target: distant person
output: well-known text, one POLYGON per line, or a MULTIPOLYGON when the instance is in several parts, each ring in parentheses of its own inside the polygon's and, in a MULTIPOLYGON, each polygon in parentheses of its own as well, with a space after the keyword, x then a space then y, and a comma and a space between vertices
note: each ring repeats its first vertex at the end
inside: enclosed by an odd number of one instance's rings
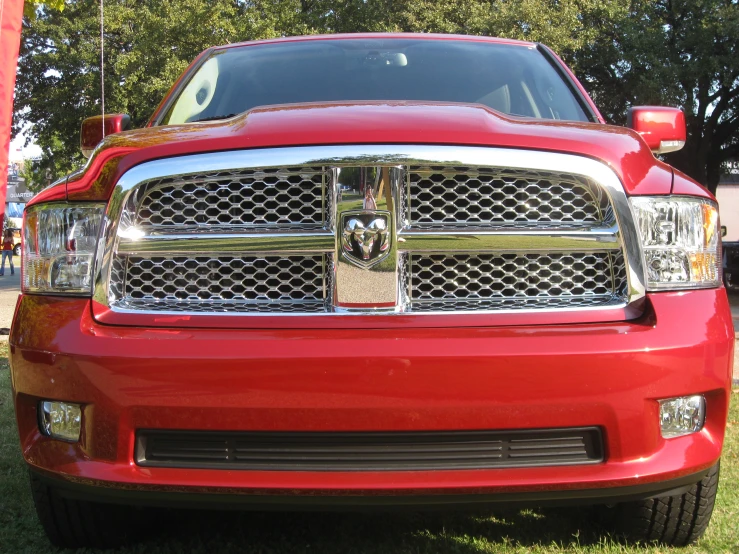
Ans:
POLYGON ((0 276, 4 276, 6 257, 9 261, 11 275, 14 275, 13 254, 13 231, 7 228, 3 234, 2 249, 2 264, 0 268, 0 276))

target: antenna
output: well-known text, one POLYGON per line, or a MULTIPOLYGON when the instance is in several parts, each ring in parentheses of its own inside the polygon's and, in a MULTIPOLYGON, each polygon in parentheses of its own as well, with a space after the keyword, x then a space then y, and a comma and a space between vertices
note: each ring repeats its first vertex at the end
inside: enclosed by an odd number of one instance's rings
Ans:
POLYGON ((102 126, 102 137, 105 138, 105 96, 104 73, 104 0, 100 0, 100 51, 101 55, 100 59, 101 79, 101 104, 102 126))

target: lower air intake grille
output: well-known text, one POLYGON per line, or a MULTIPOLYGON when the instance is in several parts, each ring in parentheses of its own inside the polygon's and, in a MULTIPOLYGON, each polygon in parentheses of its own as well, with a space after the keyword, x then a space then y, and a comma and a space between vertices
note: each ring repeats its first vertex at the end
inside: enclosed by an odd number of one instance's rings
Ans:
POLYGON ((219 432, 142 430, 137 433, 136 459, 140 466, 188 468, 213 468, 259 470, 328 471, 441 470, 593 464, 604 460, 600 429, 583 428, 519 431, 379 432, 219 432))

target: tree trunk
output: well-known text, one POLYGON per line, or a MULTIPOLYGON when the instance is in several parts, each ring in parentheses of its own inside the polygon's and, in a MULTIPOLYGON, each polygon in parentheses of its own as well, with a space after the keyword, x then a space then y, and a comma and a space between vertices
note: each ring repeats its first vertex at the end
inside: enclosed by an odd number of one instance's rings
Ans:
POLYGON ((706 167, 705 163, 701 156, 700 149, 697 144, 698 140, 691 140, 689 138, 684 148, 677 152, 669 154, 665 156, 665 161, 677 169, 683 172, 705 186, 707 182, 706 167))
POLYGON ((706 186, 712 194, 716 194, 717 187, 721 178, 723 171, 723 160, 715 156, 709 156, 706 166, 706 186))
POLYGON ((698 182, 709 189, 714 194, 720 177, 721 165, 720 161, 716 163, 711 155, 711 137, 704 137, 705 127, 704 121, 688 116, 687 140, 683 149, 679 151, 665 156, 666 161, 698 182))

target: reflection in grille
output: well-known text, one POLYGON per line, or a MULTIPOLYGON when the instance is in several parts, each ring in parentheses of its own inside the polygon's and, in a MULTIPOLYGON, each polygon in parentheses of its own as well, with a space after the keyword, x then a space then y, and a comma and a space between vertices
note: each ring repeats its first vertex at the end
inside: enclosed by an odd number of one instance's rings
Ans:
POLYGON ((138 225, 155 227, 178 226, 216 226, 235 227, 247 225, 252 226, 298 225, 315 228, 323 226, 323 169, 319 167, 225 171, 212 174, 167 178, 149 182, 139 201, 139 208, 136 219, 138 225))
POLYGON ((176 256, 128 257, 125 291, 119 305, 132 309, 211 312, 258 312, 263 311, 288 312, 303 311, 310 312, 323 311, 323 256, 228 256, 176 256))
POLYGON ((467 310, 516 308, 552 308, 594 306, 625 300, 627 281, 624 260, 621 253, 589 252, 585 253, 473 254, 436 254, 412 255, 410 262, 410 292, 412 311, 467 310))
POLYGON ((438 227, 446 225, 509 225, 533 227, 540 226, 571 226, 592 225, 603 222, 607 201, 595 186, 583 177, 573 175, 530 170, 518 170, 497 168, 463 167, 410 166, 409 171, 410 219, 415 227, 438 227))

